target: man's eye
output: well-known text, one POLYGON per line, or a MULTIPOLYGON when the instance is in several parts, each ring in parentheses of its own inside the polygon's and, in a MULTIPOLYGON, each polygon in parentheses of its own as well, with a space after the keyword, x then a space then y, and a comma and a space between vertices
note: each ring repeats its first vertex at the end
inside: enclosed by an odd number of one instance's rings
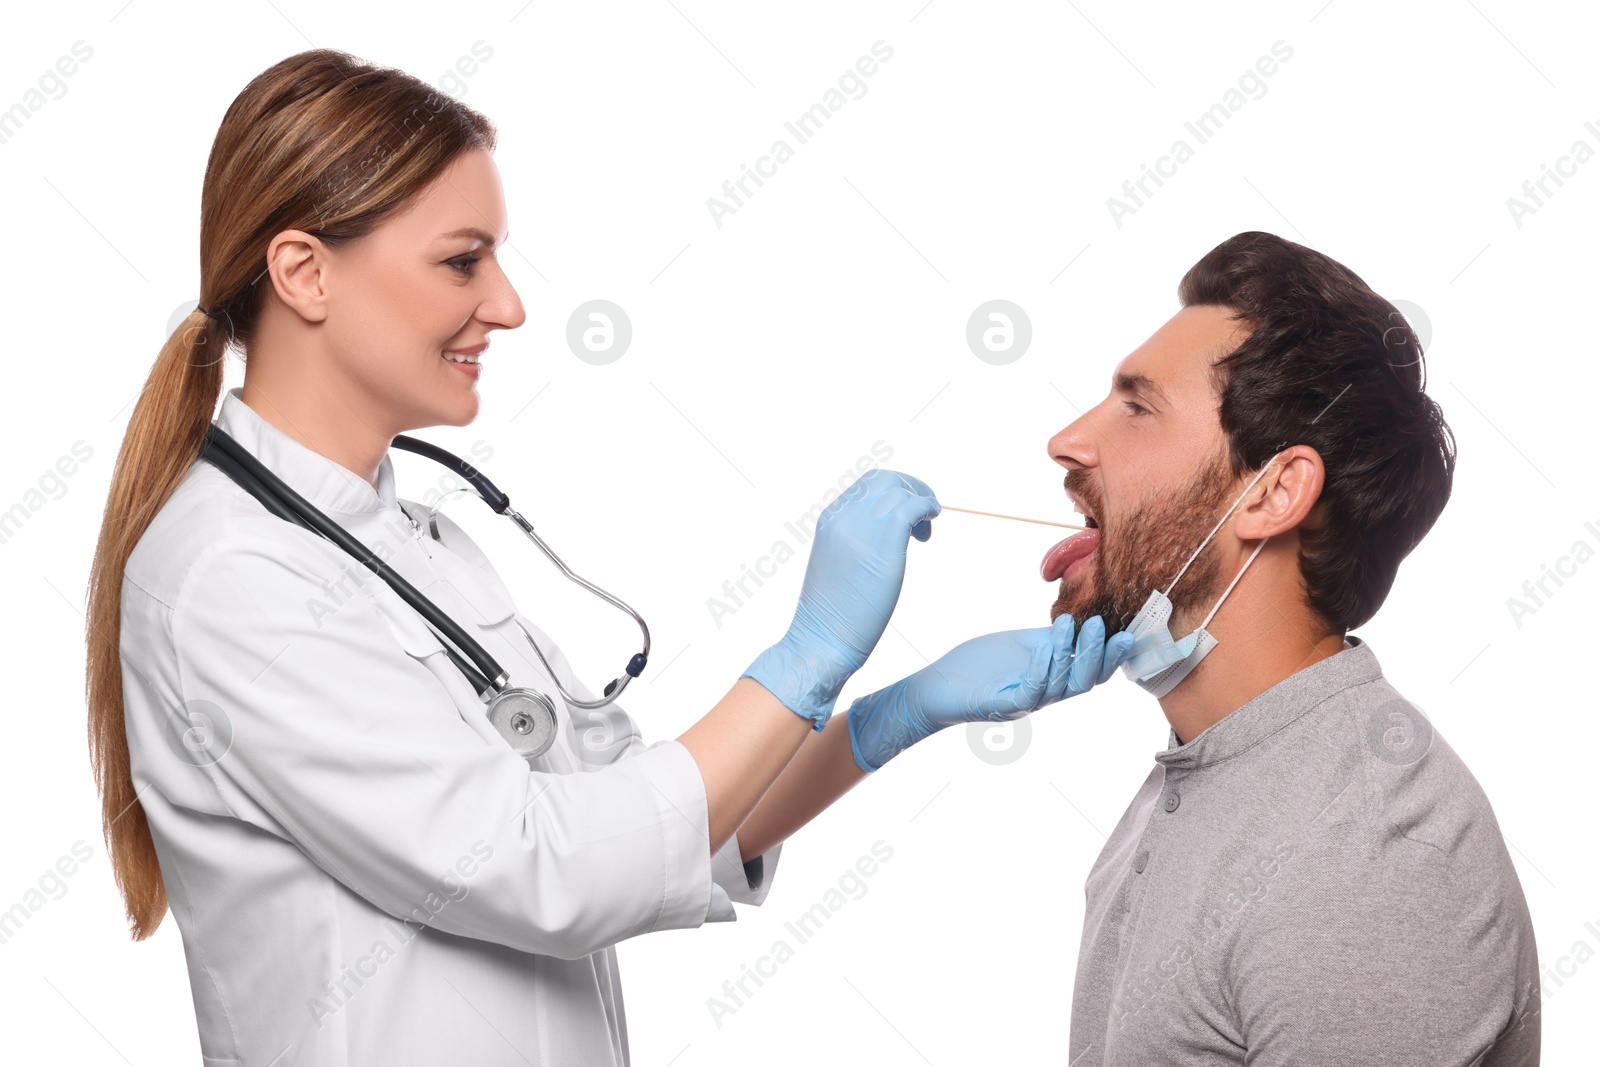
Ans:
POLYGON ((1136 402, 1132 401, 1124 401, 1124 405, 1128 409, 1130 413, 1135 415, 1148 413, 1148 410, 1136 402))
POLYGON ((468 255, 447 262, 450 266, 464 274, 471 275, 472 273, 471 265, 479 261, 480 257, 468 255))

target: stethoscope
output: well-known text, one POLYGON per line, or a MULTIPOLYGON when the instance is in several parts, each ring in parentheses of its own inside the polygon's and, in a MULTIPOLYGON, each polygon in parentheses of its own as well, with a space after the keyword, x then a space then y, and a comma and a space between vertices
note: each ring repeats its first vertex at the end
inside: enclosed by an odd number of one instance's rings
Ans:
MULTIPOLYGON (((199 456, 215 465, 276 515, 327 538, 382 578, 407 604, 419 613, 444 644, 445 651, 488 706, 486 715, 512 748, 531 762, 552 747, 558 729, 555 708, 547 696, 531 688, 509 686, 509 675, 488 652, 440 609, 357 540, 269 470, 215 423, 209 425, 199 456), (466 662, 451 644, 458 646, 472 662, 466 662)), ((632 656, 623 673, 606 685, 602 699, 587 702, 568 693, 521 621, 513 617, 569 707, 585 710, 598 709, 612 703, 646 666, 651 641, 645 621, 628 605, 570 570, 511 505, 508 497, 473 466, 439 446, 400 434, 392 440, 393 446, 435 460, 462 477, 493 510, 510 518, 567 577, 634 618, 643 633, 643 650, 632 656)), ((429 512, 428 523, 432 538, 440 542, 437 502, 429 512)))

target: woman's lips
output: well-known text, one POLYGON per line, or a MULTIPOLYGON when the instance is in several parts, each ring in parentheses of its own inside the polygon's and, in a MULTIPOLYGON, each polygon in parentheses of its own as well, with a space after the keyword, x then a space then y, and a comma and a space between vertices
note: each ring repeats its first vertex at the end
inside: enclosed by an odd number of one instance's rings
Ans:
POLYGON ((1040 568, 1041 577, 1049 583, 1062 579, 1073 564, 1093 553, 1099 547, 1100 529, 1089 529, 1070 536, 1051 547, 1043 557, 1040 568))

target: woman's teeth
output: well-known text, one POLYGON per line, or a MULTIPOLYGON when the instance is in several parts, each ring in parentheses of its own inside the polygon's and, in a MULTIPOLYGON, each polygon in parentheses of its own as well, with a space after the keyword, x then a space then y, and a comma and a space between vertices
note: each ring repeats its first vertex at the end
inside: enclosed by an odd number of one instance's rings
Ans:
POLYGON ((445 359, 454 362, 471 364, 475 365, 479 363, 479 355, 467 355, 445 351, 442 354, 445 359))

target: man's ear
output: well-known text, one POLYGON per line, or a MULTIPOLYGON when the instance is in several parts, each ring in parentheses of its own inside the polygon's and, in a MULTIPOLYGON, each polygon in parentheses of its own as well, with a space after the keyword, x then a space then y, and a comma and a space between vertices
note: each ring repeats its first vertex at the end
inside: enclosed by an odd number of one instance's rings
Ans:
POLYGON ((1295 445, 1279 453, 1272 465, 1240 506, 1233 527, 1234 535, 1242 540, 1254 540, 1268 537, 1294 529, 1302 524, 1320 499, 1325 473, 1320 455, 1309 446, 1295 445))
POLYGON ((281 302, 308 321, 319 322, 326 318, 326 270, 329 265, 327 248, 319 238, 301 230, 285 230, 275 236, 268 246, 268 270, 273 287, 281 302))

